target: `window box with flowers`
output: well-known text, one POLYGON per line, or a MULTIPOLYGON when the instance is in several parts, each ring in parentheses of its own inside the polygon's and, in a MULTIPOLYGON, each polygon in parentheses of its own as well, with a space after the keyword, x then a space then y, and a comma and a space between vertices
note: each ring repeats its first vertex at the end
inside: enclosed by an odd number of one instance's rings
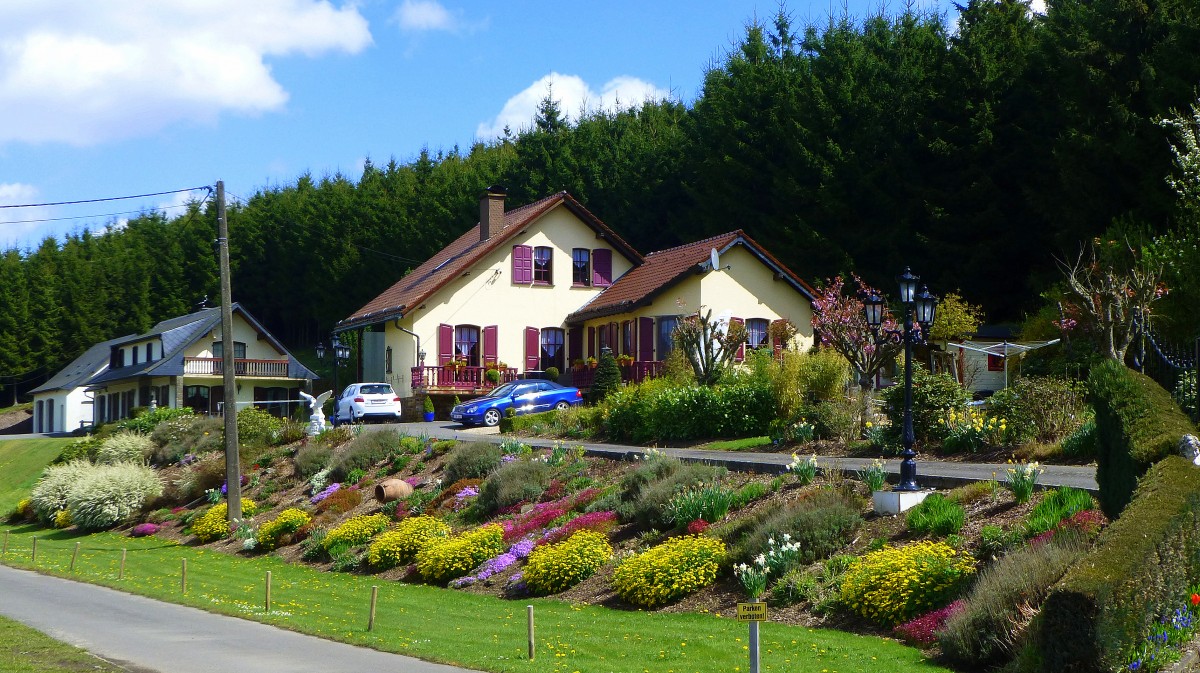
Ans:
POLYGON ((585 360, 581 358, 577 358, 572 361, 572 369, 575 371, 581 371, 586 368, 586 364, 585 360))
POLYGON ((585 361, 587 368, 591 369, 595 369, 599 363, 595 357, 588 357, 585 361))
POLYGON ((627 367, 631 365, 634 361, 633 356, 628 354, 621 354, 616 356, 616 360, 617 364, 621 367, 627 367))

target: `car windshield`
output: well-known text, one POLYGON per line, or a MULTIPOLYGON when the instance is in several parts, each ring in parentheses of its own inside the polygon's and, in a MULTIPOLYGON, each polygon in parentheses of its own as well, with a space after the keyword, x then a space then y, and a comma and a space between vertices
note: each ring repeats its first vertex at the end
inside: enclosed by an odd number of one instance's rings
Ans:
POLYGON ((486 395, 484 397, 492 398, 507 397, 513 395, 517 387, 517 383, 507 383, 496 388, 486 395))
POLYGON ((360 394, 371 395, 393 395, 393 390, 389 384, 371 384, 360 386, 360 394))

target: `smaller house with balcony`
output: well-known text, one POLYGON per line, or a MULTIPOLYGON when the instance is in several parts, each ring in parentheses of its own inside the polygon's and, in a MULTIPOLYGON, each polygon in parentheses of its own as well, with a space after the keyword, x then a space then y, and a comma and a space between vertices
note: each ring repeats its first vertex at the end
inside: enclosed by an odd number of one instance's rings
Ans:
MULTIPOLYGON (((96 344, 34 392, 34 432, 68 432, 130 417, 135 407, 190 407, 198 414, 220 415, 223 411, 223 347, 220 308, 207 308, 191 314, 162 321, 146 333, 126 336, 96 344)), ((288 416, 302 404, 298 392, 317 376, 301 364, 242 306, 233 303, 233 341, 238 407, 256 406, 278 416, 288 416)))

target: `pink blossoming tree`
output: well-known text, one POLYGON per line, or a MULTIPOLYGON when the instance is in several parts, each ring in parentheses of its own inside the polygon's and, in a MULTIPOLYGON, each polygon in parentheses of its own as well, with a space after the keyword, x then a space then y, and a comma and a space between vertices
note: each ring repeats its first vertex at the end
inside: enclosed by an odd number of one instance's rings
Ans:
MULTIPOLYGON (((819 291, 813 303, 813 328, 822 345, 832 348, 847 358, 854 371, 863 390, 873 390, 876 375, 883 366, 893 360, 902 348, 897 340, 884 340, 882 344, 877 344, 871 329, 866 321, 860 296, 878 292, 867 285, 856 275, 851 275, 857 287, 857 293, 844 295, 845 283, 841 276, 828 280, 819 291)), ((899 326, 891 312, 885 308, 881 330, 897 330, 899 326)))

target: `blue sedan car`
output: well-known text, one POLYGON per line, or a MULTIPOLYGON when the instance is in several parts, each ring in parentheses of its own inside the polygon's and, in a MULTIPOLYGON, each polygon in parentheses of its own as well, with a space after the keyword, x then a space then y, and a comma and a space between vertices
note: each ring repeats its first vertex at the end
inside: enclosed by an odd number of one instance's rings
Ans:
POLYGON ((453 407, 449 418, 465 425, 473 425, 496 426, 508 408, 513 408, 516 414, 536 413, 556 409, 563 409, 582 403, 582 393, 578 388, 566 387, 550 381, 540 380, 521 380, 499 386, 483 397, 473 399, 453 407))

